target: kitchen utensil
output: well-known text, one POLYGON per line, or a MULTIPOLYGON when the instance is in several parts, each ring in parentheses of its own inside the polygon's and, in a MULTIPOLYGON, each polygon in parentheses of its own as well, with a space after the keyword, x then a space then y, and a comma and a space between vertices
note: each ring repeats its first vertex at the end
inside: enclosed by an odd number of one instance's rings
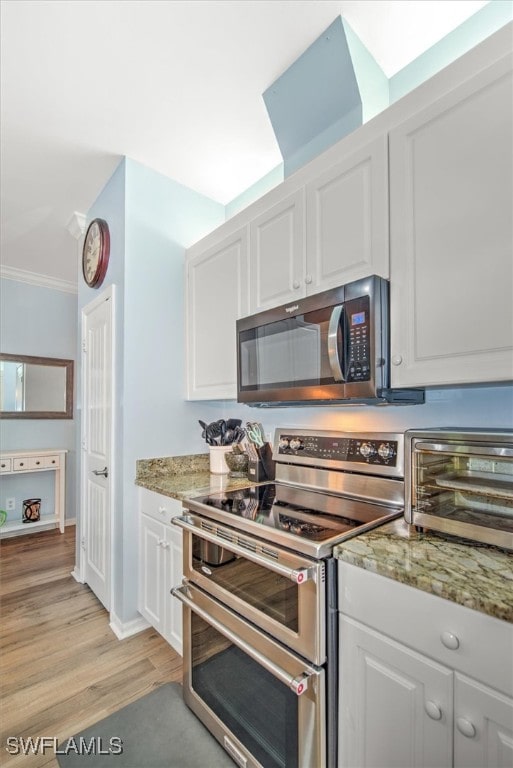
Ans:
POLYGON ((224 445, 231 445, 233 442, 234 434, 234 430, 230 428, 227 428, 223 436, 222 435, 221 444, 224 445))
POLYGON ((246 437, 246 433, 245 429, 240 426, 236 426, 234 430, 233 442, 234 444, 238 444, 246 437))
POLYGON ((207 426, 205 431, 206 433, 207 441, 211 446, 219 445, 219 439, 221 435, 221 430, 220 421, 215 421, 217 422, 213 422, 207 426))
POLYGON ((247 436, 254 445, 259 448, 263 446, 264 442, 264 436, 263 429, 261 425, 257 423, 247 422, 246 427, 247 436))

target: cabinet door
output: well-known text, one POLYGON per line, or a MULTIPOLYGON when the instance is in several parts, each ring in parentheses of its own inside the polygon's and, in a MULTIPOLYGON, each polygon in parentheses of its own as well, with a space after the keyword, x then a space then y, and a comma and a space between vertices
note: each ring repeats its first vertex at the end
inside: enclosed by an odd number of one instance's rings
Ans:
POLYGON ((165 538, 165 530, 164 525, 143 514, 140 518, 140 562, 139 585, 139 611, 156 630, 163 634, 165 623, 165 591, 166 583, 164 578, 165 568, 166 549, 163 545, 165 538))
POLYGON ((236 319, 248 313, 248 255, 247 228, 244 227, 226 238, 221 243, 187 259, 187 326, 186 330, 187 344, 187 398, 191 400, 212 399, 236 399, 236 319))
POLYGON ((305 236, 304 213, 304 190, 300 189, 250 222, 250 314, 269 308, 275 307, 294 299, 305 295, 305 236))
POLYGON ((486 69, 390 132, 391 300, 391 334, 392 386, 452 384, 509 380, 513 378, 513 261, 512 254, 513 232, 513 141, 513 89, 511 63, 509 57, 486 69))
POLYGON ((388 159, 387 136, 383 136, 344 159, 307 185, 307 292, 314 293, 374 274, 389 278, 388 182, 388 159))
POLYGON ((168 560, 166 566, 166 627, 165 636, 167 640, 178 653, 182 656, 182 605, 180 601, 173 597, 170 593, 170 589, 181 584, 183 575, 182 538, 182 530, 172 525, 167 528, 165 537, 167 556, 168 560))
POLYGON ((477 682, 456 673, 455 680, 455 703, 454 768, 510 768, 513 764, 513 700, 477 682))
POLYGON ((339 702, 340 730, 339 768, 423 768, 427 766, 448 767, 452 765, 452 696, 453 678, 451 670, 340 614, 340 657, 339 702))

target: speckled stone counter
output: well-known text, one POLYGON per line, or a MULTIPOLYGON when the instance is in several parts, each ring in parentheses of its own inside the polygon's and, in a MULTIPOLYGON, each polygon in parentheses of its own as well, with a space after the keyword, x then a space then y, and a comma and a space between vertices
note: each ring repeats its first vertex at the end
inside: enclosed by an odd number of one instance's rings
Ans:
POLYGON ((255 484, 247 478, 232 478, 227 475, 219 475, 211 474, 209 470, 209 454, 204 454, 191 455, 140 460, 136 462, 136 485, 166 496, 180 500, 208 494, 217 491, 228 491, 250 486, 255 484))
POLYGON ((399 519, 342 543, 335 548, 335 555, 338 559, 503 620, 513 622, 513 554, 493 547, 473 543, 432 533, 420 534, 403 520, 399 519))

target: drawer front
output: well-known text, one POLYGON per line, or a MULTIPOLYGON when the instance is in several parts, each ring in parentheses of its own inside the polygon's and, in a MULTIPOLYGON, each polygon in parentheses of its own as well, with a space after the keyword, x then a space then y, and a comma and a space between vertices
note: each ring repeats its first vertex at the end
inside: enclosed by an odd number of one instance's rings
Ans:
POLYGON ((5 458, 0 460, 0 472, 11 472, 12 468, 12 459, 10 458, 5 458))
MULTIPOLYGON (((23 457, 21 458, 13 458, 13 471, 26 471, 36 469, 41 467, 35 465, 36 457, 23 457)), ((39 457, 36 458, 40 461, 42 460, 39 457)))
POLYGON ((41 458, 43 468, 54 468, 56 469, 60 467, 60 457, 57 455, 47 456, 41 458))
POLYGON ((13 458, 12 463, 13 461, 12 467, 13 471, 31 471, 43 469, 59 468, 59 455, 52 455, 50 456, 36 456, 13 458))
POLYGON ((166 523, 170 523, 172 518, 183 513, 182 505, 180 501, 157 493, 144 488, 139 488, 140 508, 141 512, 156 520, 166 523))
POLYGON ((338 565, 339 585, 339 611, 371 627, 451 668, 467 674, 508 695, 513 695, 513 624, 495 618, 358 567, 340 561, 338 565))

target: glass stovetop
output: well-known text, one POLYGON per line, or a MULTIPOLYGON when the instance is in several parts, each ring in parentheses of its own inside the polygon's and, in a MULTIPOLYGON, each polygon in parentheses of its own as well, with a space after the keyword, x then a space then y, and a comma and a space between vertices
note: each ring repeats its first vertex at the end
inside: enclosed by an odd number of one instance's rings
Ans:
POLYGON ((335 543, 402 514, 402 510, 392 509, 384 506, 277 483, 269 483, 233 491, 214 493, 192 499, 192 506, 208 515, 208 508, 215 512, 216 519, 225 519, 228 525, 248 529, 247 522, 252 521, 253 525, 264 526, 266 530, 255 531, 256 535, 274 540, 273 532, 279 534, 280 540, 288 534, 318 544, 329 542, 335 543))

